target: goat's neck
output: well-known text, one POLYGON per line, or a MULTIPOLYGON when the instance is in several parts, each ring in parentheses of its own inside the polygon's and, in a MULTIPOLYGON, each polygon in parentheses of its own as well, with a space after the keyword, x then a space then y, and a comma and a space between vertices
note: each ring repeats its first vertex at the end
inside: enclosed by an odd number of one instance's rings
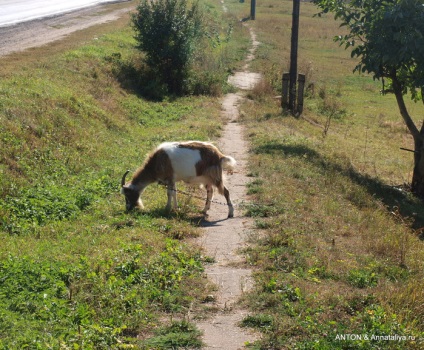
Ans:
POLYGON ((138 191, 142 192, 146 186, 147 187, 150 184, 155 182, 157 180, 152 177, 152 174, 148 171, 146 171, 146 167, 142 169, 138 170, 134 176, 131 182, 132 186, 138 190, 138 191))

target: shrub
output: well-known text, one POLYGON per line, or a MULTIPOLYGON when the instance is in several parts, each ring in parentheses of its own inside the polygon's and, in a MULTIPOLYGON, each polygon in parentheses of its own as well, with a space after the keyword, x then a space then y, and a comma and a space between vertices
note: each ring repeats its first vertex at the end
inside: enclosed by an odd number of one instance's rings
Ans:
POLYGON ((187 0, 160 0, 154 1, 142 0, 137 8, 137 12, 133 15, 132 20, 136 33, 136 39, 138 43, 138 48, 145 53, 145 60, 150 69, 154 71, 157 80, 159 85, 163 84, 167 85, 169 93, 182 94, 188 76, 190 64, 196 44, 202 33, 202 15, 197 2, 194 2, 189 9, 187 0))

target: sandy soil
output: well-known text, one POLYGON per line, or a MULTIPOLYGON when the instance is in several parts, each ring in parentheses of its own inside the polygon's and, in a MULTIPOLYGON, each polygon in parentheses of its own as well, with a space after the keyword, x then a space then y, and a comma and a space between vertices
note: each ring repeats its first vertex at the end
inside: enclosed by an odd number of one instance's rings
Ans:
POLYGON ((41 46, 59 40, 76 31, 100 24, 115 20, 131 11, 135 5, 131 3, 124 3, 120 4, 108 4, 95 6, 52 17, 22 23, 8 27, 0 27, 0 56, 22 51, 31 48, 41 46))
MULTIPOLYGON (((240 249, 246 246, 246 241, 253 228, 253 223, 252 219, 245 217, 241 208, 236 208, 235 217, 231 219, 226 219, 228 210, 226 206, 212 203, 208 218, 204 223, 204 233, 196 242, 204 248, 207 255, 213 257, 215 262, 206 268, 206 273, 209 279, 216 284, 218 290, 214 296, 212 303, 218 308, 218 312, 210 319, 204 320, 197 325, 203 332, 203 340, 206 345, 205 349, 211 349, 234 350, 243 349, 247 343, 255 341, 258 335, 246 329, 239 327, 240 321, 248 314, 247 310, 243 310, 237 303, 241 295, 252 287, 251 269, 246 267, 245 260, 240 254, 240 249)), ((243 126, 238 122, 239 112, 239 105, 243 98, 243 91, 225 95, 222 104, 222 112, 227 122, 222 136, 218 143, 223 153, 233 156, 237 161, 237 168, 235 174, 227 176, 226 184, 235 203, 247 202, 246 185, 249 181, 247 173, 248 144, 245 140, 243 126)), ((241 90, 251 90, 261 78, 260 74, 249 72, 249 63, 254 57, 254 52, 259 44, 256 39, 255 33, 250 29, 252 47, 247 57, 246 64, 241 72, 237 72, 228 79, 230 83, 241 90)))

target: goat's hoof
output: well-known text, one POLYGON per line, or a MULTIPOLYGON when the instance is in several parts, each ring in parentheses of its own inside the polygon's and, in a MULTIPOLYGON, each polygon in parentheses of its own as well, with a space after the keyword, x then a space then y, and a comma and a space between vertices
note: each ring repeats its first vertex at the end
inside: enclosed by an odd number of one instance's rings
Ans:
POLYGON ((230 206, 229 209, 230 209, 228 213, 228 218, 233 218, 234 216, 234 210, 232 206, 230 206))

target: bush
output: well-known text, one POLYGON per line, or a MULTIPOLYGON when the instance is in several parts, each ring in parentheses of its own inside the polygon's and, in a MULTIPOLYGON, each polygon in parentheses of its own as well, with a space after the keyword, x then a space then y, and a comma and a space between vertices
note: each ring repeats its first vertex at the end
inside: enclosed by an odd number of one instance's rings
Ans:
POLYGON ((137 8, 137 12, 133 15, 132 20, 136 33, 136 39, 138 43, 138 48, 145 53, 145 60, 150 69, 154 71, 158 85, 165 84, 169 93, 182 94, 188 77, 189 69, 195 47, 202 34, 202 15, 197 2, 193 3, 189 9, 187 0, 160 0, 154 1, 142 0, 137 8))

